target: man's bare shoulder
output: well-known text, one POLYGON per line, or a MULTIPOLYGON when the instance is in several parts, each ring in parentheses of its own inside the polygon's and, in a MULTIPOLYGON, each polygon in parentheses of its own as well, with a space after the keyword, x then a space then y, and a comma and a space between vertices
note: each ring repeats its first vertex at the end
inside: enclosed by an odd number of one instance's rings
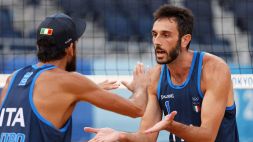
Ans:
POLYGON ((44 77, 45 81, 46 79, 51 80, 59 81, 60 80, 62 82, 70 82, 75 81, 72 79, 85 78, 84 75, 81 74, 76 72, 70 72, 59 69, 55 68, 57 69, 47 71, 45 72, 41 75, 43 79, 44 77))
POLYGON ((50 70, 45 72, 39 77, 38 82, 41 82, 49 84, 56 87, 58 86, 66 89, 76 85, 80 83, 86 82, 87 78, 83 75, 78 73, 73 72, 69 72, 59 69, 53 69, 55 70, 50 70))
POLYGON ((162 65, 156 64, 158 65, 156 65, 150 69, 150 83, 148 88, 149 92, 149 94, 151 94, 156 95, 158 82, 159 82, 161 70, 162 69, 162 65))
POLYGON ((215 55, 209 53, 205 53, 205 55, 203 59, 203 69, 206 70, 211 70, 225 72, 225 71, 229 71, 229 67, 225 61, 221 58, 215 55))
POLYGON ((202 72, 202 78, 205 80, 213 80, 213 79, 217 81, 220 80, 225 80, 230 81, 231 77, 230 69, 229 67, 223 59, 217 56, 207 53, 206 53, 203 59, 202 72))
POLYGON ((52 91, 50 92, 55 92, 65 94, 71 94, 75 96, 85 93, 89 91, 90 92, 96 89, 95 83, 94 83, 88 79, 88 78, 81 74, 74 72, 69 72, 62 70, 58 69, 54 69, 54 70, 47 71, 42 74, 41 75, 36 82, 40 87, 43 86, 43 88, 47 88, 48 89, 52 91))

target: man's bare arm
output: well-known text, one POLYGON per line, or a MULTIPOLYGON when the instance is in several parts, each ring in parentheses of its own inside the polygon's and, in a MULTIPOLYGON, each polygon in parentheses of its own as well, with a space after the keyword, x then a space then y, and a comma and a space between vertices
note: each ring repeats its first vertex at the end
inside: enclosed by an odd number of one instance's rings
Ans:
POLYGON ((156 132, 165 129, 183 139, 186 141, 193 142, 204 141, 208 142, 214 141, 217 135, 219 127, 225 112, 228 96, 229 93, 232 88, 231 75, 228 66, 223 62, 218 60, 218 61, 211 62, 207 63, 204 67, 202 76, 205 84, 204 85, 205 91, 201 111, 201 127, 195 126, 187 125, 174 121, 166 121, 169 119, 166 119, 158 123, 152 128, 145 132, 156 132))
POLYGON ((141 127, 139 131, 135 133, 132 133, 117 131, 113 129, 109 128, 91 128, 87 127, 83 129, 87 132, 94 133, 97 135, 94 138, 88 142, 97 142, 97 140, 101 140, 113 142, 119 142, 117 141, 124 142, 156 142, 156 140, 158 136, 158 132, 149 135, 144 133, 145 130, 150 127, 156 123, 161 120, 161 116, 162 116, 160 107, 159 106, 156 96, 149 96, 147 107, 144 116, 142 117, 141 126, 141 127))
POLYGON ((88 142, 96 142, 98 139, 108 141, 114 142, 118 141, 123 142, 155 142, 157 138, 158 134, 158 132, 151 135, 148 135, 144 133, 145 130, 161 120, 162 114, 157 98, 157 93, 156 95, 157 89, 157 84, 159 79, 160 71, 161 70, 160 66, 157 66, 151 70, 151 82, 148 88, 148 102, 146 110, 144 115, 142 118, 141 125, 139 131, 135 133, 130 133, 117 131, 110 128, 85 128, 86 133, 87 132, 96 133, 97 135, 91 140, 88 142))
POLYGON ((126 115, 132 117, 139 117, 143 115, 146 107, 147 99, 147 82, 148 76, 145 71, 143 64, 138 64, 134 72, 133 86, 133 96, 129 99, 128 100, 118 95, 105 90, 98 86, 93 82, 87 78, 77 74, 76 73, 71 76, 72 80, 76 80, 70 83, 74 83, 66 85, 66 87, 70 87, 69 92, 72 92, 76 97, 76 101, 86 101, 98 107, 124 115, 126 115))

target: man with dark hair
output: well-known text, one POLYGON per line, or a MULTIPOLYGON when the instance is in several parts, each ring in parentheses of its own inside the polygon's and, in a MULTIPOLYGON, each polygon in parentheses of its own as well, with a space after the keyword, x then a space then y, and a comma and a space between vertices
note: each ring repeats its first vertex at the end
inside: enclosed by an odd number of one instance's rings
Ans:
POLYGON ((193 28, 193 17, 190 11, 184 8, 167 5, 162 5, 154 14, 154 22, 152 32, 153 41, 157 63, 151 76, 151 82, 148 88, 148 102, 146 110, 141 122, 140 128, 138 132, 134 133, 119 132, 109 128, 85 128, 85 131, 98 134, 89 142, 114 142, 118 141, 153 142, 157 141, 158 133, 161 129, 170 132, 169 141, 174 142, 190 141, 203 142, 238 142, 239 138, 236 121, 236 109, 234 101, 233 84, 232 86, 231 76, 228 65, 219 57, 207 53, 189 50, 190 41, 193 28), (162 114, 166 115, 162 121, 162 114))
POLYGON ((62 13, 58 13, 45 18, 38 28, 37 35, 37 40, 38 50, 37 54, 39 63, 25 67, 16 71, 9 77, 0 97, 0 141, 31 142, 67 142, 71 141, 71 115, 78 101, 85 101, 103 109, 109 110, 120 114, 132 117, 139 117, 143 115, 146 104, 147 97, 146 92, 148 80, 143 64, 138 64, 135 69, 133 77, 133 81, 129 84, 123 83, 128 88, 132 90, 133 94, 129 100, 123 98, 103 89, 117 88, 117 86, 107 86, 99 87, 83 75, 70 71, 75 71, 76 43, 85 30, 85 21, 78 19, 74 20, 68 16, 62 13))

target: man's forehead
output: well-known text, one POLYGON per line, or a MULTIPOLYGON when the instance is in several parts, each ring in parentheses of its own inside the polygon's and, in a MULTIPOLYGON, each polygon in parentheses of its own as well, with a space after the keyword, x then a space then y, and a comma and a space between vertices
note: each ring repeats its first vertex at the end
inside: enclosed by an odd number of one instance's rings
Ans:
POLYGON ((169 18, 165 17, 167 18, 161 18, 156 20, 154 23, 152 31, 158 31, 156 32, 161 31, 172 31, 177 30, 177 23, 175 19, 176 18, 169 18))

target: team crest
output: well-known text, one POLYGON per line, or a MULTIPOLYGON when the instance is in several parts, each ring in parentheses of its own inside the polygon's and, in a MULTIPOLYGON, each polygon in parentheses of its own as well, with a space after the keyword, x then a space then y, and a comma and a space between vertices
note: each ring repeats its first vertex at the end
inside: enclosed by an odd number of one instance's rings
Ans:
POLYGON ((200 98, 198 97, 192 97, 192 100, 193 110, 198 113, 199 111, 200 113, 201 107, 200 102, 200 98))
POLYGON ((194 107, 193 105, 193 110, 198 113, 199 111, 200 113, 201 107, 200 109, 200 105, 195 105, 194 107))
POLYGON ((45 35, 52 35, 53 33, 53 29, 47 28, 41 28, 40 33, 40 34, 45 35))

